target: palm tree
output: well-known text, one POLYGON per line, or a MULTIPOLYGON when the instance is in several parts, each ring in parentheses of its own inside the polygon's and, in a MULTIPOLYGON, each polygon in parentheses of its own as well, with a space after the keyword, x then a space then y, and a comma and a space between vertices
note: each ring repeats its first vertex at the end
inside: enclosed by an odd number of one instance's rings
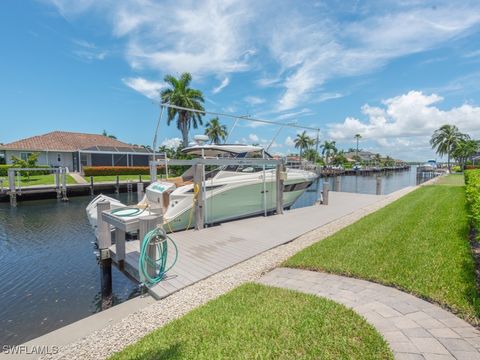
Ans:
POLYGON ((301 164, 303 152, 315 143, 315 140, 314 140, 307 135, 306 131, 304 131, 300 134, 297 134, 297 135, 294 141, 294 146, 300 150, 300 162, 301 164))
POLYGON ((224 142, 227 136, 227 129, 226 125, 220 123, 219 119, 220 118, 216 117, 210 120, 206 125, 205 131, 205 135, 207 135, 211 141, 211 143, 218 144, 223 140, 224 142))
POLYGON ((450 163, 450 159, 453 152, 458 143, 462 140, 465 140, 469 138, 468 135, 461 133, 458 128, 454 125, 450 125, 446 124, 437 129, 434 133, 431 138, 430 143, 433 149, 435 149, 436 153, 441 156, 447 155, 447 161, 448 171, 450 172, 451 168, 450 163))
POLYGON ((469 140, 461 139, 457 144, 452 152, 452 156, 459 162, 462 169, 463 169, 465 164, 469 158, 476 154, 479 148, 478 142, 474 140, 469 140))
POLYGON ((356 140, 356 157, 358 160, 359 145, 359 141, 362 137, 361 134, 357 133, 357 135, 356 133, 354 137, 356 140))
POLYGON ((329 160, 329 158, 331 154, 334 155, 336 154, 337 150, 335 141, 326 141, 320 146, 322 149, 322 155, 325 156, 325 162, 328 166, 329 160))
POLYGON ((378 153, 374 155, 374 159, 377 165, 380 165, 381 163, 381 159, 382 161, 381 155, 378 153))
POLYGON ((181 131, 183 147, 188 147, 188 133, 192 123, 195 130, 199 124, 202 125, 202 119, 204 108, 202 104, 204 101, 203 95, 201 91, 189 87, 192 77, 190 73, 183 73, 178 79, 171 75, 166 75, 164 81, 171 86, 170 87, 161 91, 161 100, 163 103, 167 103, 181 107, 198 110, 201 112, 194 112, 173 108, 168 108, 168 117, 167 124, 169 125, 177 117, 177 128, 181 131))

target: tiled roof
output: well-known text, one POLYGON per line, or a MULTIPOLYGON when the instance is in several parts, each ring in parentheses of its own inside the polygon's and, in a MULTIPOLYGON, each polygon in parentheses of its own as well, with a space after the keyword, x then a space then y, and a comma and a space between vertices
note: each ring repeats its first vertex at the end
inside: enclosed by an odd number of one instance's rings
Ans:
POLYGON ((46 151, 76 151, 97 146, 118 147, 127 147, 147 151, 147 150, 141 147, 133 146, 112 138, 98 134, 90 134, 59 131, 55 131, 43 135, 35 136, 16 141, 11 143, 0 146, 0 150, 23 150, 46 151))

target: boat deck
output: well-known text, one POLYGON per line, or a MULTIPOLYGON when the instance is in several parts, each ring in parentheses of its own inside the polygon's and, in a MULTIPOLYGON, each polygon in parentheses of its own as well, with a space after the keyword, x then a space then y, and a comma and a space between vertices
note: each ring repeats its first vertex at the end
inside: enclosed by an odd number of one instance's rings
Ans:
MULTIPOLYGON (((268 250, 289 242, 306 233, 326 224, 383 199, 384 195, 373 195, 338 192, 330 192, 329 205, 317 205, 286 211, 283 215, 263 216, 228 222, 217 226, 207 228, 200 231, 190 230, 175 233, 171 235, 178 247, 179 253, 178 261, 173 269, 167 273, 167 278, 149 289, 150 294, 157 299, 163 298, 179 290, 268 250)), ((126 242, 125 270, 138 280, 139 240, 126 242)), ((112 258, 115 262, 115 244, 109 248, 112 258)))

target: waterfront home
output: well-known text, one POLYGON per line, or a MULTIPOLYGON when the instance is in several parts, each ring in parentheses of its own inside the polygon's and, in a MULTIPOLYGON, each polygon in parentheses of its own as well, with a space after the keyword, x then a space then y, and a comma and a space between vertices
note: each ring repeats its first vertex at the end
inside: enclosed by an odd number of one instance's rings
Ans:
POLYGON ((0 156, 4 158, 7 164, 11 164, 13 156, 26 160, 31 153, 39 153, 37 165, 46 165, 54 167, 62 166, 67 168, 71 171, 76 171, 81 172, 83 166, 147 166, 152 154, 151 150, 138 146, 131 145, 109 137, 98 134, 91 134, 61 131, 54 131, 49 133, 23 139, 6 144, 0 146, 0 156))

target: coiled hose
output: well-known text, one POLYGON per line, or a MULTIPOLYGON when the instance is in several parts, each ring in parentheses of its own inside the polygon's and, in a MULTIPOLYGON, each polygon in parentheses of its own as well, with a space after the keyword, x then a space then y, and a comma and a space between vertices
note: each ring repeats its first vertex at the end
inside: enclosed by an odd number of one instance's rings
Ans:
POLYGON ((146 234, 142 242, 139 260, 139 271, 145 285, 150 286, 160 282, 168 271, 174 266, 178 258, 178 249, 176 243, 168 236, 163 228, 157 227, 146 234), (174 247, 175 257, 171 265, 167 267, 168 249, 168 240, 172 243, 174 247), (152 259, 148 254, 149 246, 156 246, 156 258, 152 259), (148 271, 149 268, 153 269, 154 277, 148 271))

